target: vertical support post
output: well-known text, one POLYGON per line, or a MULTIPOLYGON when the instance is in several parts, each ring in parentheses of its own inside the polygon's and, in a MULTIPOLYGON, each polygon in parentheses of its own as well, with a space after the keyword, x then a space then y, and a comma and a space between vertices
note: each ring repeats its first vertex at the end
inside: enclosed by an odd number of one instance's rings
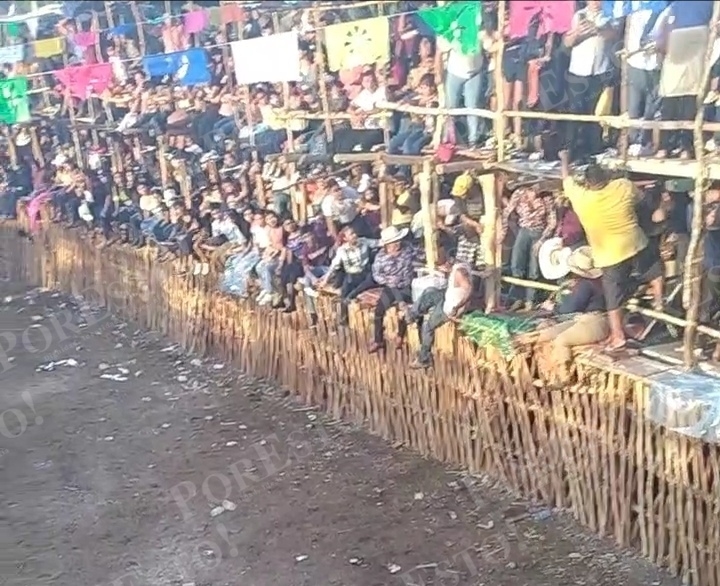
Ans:
POLYGON ((388 198, 388 179, 383 175, 381 174, 378 189, 378 193, 381 218, 381 227, 386 227, 389 225, 390 217, 388 198))
POLYGON ((135 22, 138 35, 139 47, 140 55, 145 57, 146 53, 146 48, 143 24, 142 18, 139 11, 138 2, 129 2, 133 18, 135 22))
POLYGON ((704 227, 705 214, 703 209, 708 177, 708 167, 705 153, 702 127, 704 118, 704 103, 705 93, 708 87, 712 65, 711 58, 713 46, 717 37, 717 28, 720 21, 720 3, 715 2, 709 31, 704 70, 697 96, 697 110, 694 122, 694 145, 698 168, 695 184, 691 236, 685 263, 685 270, 683 286, 683 304, 687 311, 686 318, 688 323, 684 331, 683 352, 683 361, 686 368, 692 368, 696 365, 695 347, 700 306, 702 302, 702 273, 701 269, 703 254, 701 243, 704 227))
MULTIPOLYGON (((293 185, 290 189, 292 203, 293 215, 296 220, 300 220, 300 206, 304 207, 306 203, 304 187, 298 185, 293 185)), ((286 153, 294 153, 294 141, 292 127, 292 118, 285 116, 286 144, 286 153)), ((288 109, 290 100, 290 87, 288 82, 282 82, 283 96, 283 109, 286 114, 290 114, 288 109)), ((293 162, 288 162, 285 172, 288 179, 295 183, 296 164, 293 162)), ((274 34, 278 34, 281 32, 279 15, 277 11, 272 14, 273 30, 274 34)))
MULTIPOLYGON (((626 115, 628 112, 628 88, 629 70, 627 48, 630 29, 627 22, 631 15, 626 18, 623 50, 621 53, 621 76, 620 99, 620 115, 626 115)), ((627 165, 629 146, 629 126, 624 126, 620 132, 620 139, 619 144, 620 155, 625 165, 627 165)))
POLYGON ((12 166, 14 167, 18 164, 17 152, 15 142, 15 137, 12 135, 8 126, 5 126, 3 130, 7 140, 8 148, 8 152, 12 166))
POLYGON ((169 178, 168 163, 166 153, 165 137, 161 135, 157 137, 158 155, 158 160, 162 185, 163 189, 166 189, 169 183, 169 178))
POLYGON ((498 184, 495 173, 488 173, 479 176, 478 180, 482 189, 485 212, 483 223, 483 231, 481 235, 481 243, 488 274, 485 278, 485 308, 487 313, 493 312, 497 307, 499 297, 501 268, 502 262, 497 253, 498 249, 497 242, 499 235, 497 228, 499 215, 498 204, 498 184))
POLYGON ((497 5, 498 15, 499 46, 496 58, 495 74, 496 76, 496 113, 497 117, 496 122, 497 156, 498 162, 505 161, 505 146, 506 118, 504 114, 505 106, 504 84, 502 77, 502 66, 505 46, 504 35, 506 24, 507 4, 507 0, 499 0, 497 5))
MULTIPOLYGON (((70 93, 69 89, 66 86, 64 92, 65 103, 68 111, 70 122, 71 133, 73 141, 76 161, 79 167, 84 168, 84 161, 82 154, 80 142, 77 127, 75 109, 73 98, 70 93)), ((69 66, 67 53, 63 51, 63 65, 65 68, 69 66)))
POLYGON ((426 255, 426 265, 429 270, 434 270, 437 265, 437 254, 435 233, 434 210, 432 204, 433 200, 432 191, 434 166, 432 160, 426 159, 423 163, 423 170, 419 177, 419 183, 421 199, 421 209, 423 230, 424 244, 426 255))
POLYGON ((315 57, 316 67, 319 80, 319 90, 322 108, 325 119, 325 125, 327 140, 329 144, 333 139, 333 129, 332 122, 330 115, 329 101, 327 91, 327 87, 325 79, 326 75, 326 67, 323 49, 323 36, 321 22, 320 9, 316 7, 312 9, 316 40, 315 57))

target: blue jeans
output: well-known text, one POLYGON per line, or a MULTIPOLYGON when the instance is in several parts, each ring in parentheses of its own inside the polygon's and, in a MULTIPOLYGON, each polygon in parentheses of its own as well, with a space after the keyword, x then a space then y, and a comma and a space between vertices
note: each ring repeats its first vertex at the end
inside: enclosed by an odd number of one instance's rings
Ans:
MULTIPOLYGON (((424 146, 426 146, 433 138, 426 133, 422 125, 411 123, 406 130, 401 131, 390 139, 388 146, 388 154, 420 155, 424 146)), ((402 173, 409 177, 411 174, 411 167, 404 164, 401 168, 402 173)))
POLYGON ((278 266, 278 262, 277 258, 263 259, 256 265, 256 269, 260 282, 262 293, 269 294, 274 294, 274 289, 273 280, 278 266))
POLYGON ((388 150, 389 154, 417 155, 421 154, 422 148, 432 139, 426 133, 423 127, 413 123, 407 130, 400 132, 389 141, 388 150))
MULTIPOLYGON (((314 288, 315 282, 326 274, 328 270, 328 267, 308 267, 306 270, 305 276, 301 278, 302 285, 307 289, 315 290, 314 288)), ((308 314, 313 315, 317 314, 315 299, 312 295, 305 293, 303 297, 308 314)))
MULTIPOLYGON (((516 239, 513 245, 511 256, 511 272, 513 277, 534 280, 539 279, 539 272, 538 255, 532 251, 534 245, 540 240, 542 233, 539 231, 533 231, 526 228, 520 228, 517 234, 516 239)), ((524 288, 516 285, 512 285, 509 292, 509 296, 512 301, 520 300, 520 296, 524 288)), ((533 288, 525 288, 526 302, 533 303, 535 298, 536 290, 533 288)))
MULTIPOLYGON (((461 107, 462 102, 466 108, 479 108, 482 101, 482 73, 480 71, 470 78, 466 79, 456 76, 448 72, 445 81, 445 99, 446 107, 450 109, 461 107)), ((468 141, 471 145, 478 142, 480 138, 480 129, 481 119, 476 116, 467 116, 468 136, 468 141)))
POLYGON ((435 337, 435 331, 447 322, 448 318, 445 314, 443 310, 445 291, 437 288, 429 288, 424 291, 420 297, 413 305, 409 312, 408 317, 408 321, 415 321, 418 325, 420 336, 420 348, 418 354, 418 361, 424 364, 431 362, 432 356, 432 349, 435 337))
MULTIPOLYGON (((660 105, 660 99, 658 95, 658 88, 660 76, 660 70, 650 71, 628 67, 628 116, 633 119, 653 120, 660 105)), ((629 134, 630 144, 650 144, 652 140, 652 130, 630 129, 629 134)))
POLYGON ((221 291, 230 294, 242 297, 246 296, 250 276, 252 271, 255 267, 259 260, 259 254, 254 248, 244 253, 232 255, 227 259, 224 272, 220 279, 219 284, 221 291))

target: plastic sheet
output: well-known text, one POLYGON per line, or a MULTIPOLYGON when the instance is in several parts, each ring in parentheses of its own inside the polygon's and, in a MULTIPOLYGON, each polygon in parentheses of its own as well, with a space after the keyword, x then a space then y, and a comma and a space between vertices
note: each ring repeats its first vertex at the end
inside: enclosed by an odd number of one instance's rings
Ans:
POLYGON ((649 400, 645 413, 652 421, 677 433, 712 443, 720 443, 720 379, 700 374, 671 371, 654 376, 650 385, 649 400))

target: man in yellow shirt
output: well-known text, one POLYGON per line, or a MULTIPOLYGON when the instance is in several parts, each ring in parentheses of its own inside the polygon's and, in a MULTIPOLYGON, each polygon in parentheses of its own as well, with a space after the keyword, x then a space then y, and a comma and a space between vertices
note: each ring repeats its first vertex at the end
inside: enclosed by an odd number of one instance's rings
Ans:
POLYGON ((626 342, 623 326, 622 306, 632 296, 638 282, 650 283, 656 309, 662 307, 663 283, 663 272, 660 258, 655 254, 639 224, 636 212, 639 194, 632 182, 627 179, 610 180, 605 169, 596 164, 591 164, 586 171, 584 186, 579 184, 570 175, 568 151, 561 151, 560 156, 564 191, 581 223, 592 251, 595 266, 602 269, 602 281, 611 332, 606 349, 612 351, 623 348, 626 342))

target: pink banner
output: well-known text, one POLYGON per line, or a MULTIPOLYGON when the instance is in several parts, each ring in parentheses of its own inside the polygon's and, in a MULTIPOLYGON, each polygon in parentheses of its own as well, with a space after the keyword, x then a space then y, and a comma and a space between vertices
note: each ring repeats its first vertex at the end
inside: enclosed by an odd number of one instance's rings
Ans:
POLYGON ((92 93, 99 94, 106 90, 111 84, 113 77, 112 65, 108 63, 99 63, 97 64, 68 67, 61 70, 55 71, 55 76, 61 84, 67 88, 72 96, 85 99, 92 93))
POLYGON ((87 48, 95 45, 98 36, 96 32, 92 31, 81 31, 74 34, 73 40, 76 45, 83 48, 87 48))
POLYGON ((541 29, 541 34, 548 33, 554 33, 563 34, 570 29, 573 16, 575 12, 573 2, 560 2, 545 0, 541 3, 543 7, 543 25, 541 29))
POLYGON ((184 15, 184 29, 186 34, 192 34, 201 32, 208 24, 209 19, 208 14, 205 10, 194 10, 184 15))
POLYGON ((562 34, 568 31, 575 11, 573 2, 560 2, 548 0, 513 0, 510 4, 508 27, 506 33, 509 39, 519 39, 527 36, 532 19, 539 13, 540 25, 537 35, 541 36, 548 33, 555 33, 562 34))

